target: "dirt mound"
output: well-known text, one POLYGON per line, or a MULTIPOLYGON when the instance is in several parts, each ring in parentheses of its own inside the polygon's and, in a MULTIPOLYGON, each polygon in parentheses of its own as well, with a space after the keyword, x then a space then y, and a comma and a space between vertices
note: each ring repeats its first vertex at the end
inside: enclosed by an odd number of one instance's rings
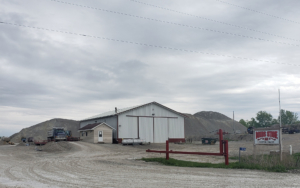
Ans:
POLYGON ((1 141, 9 142, 10 140, 10 138, 8 137, 3 137, 2 136, 1 141))
POLYGON ((26 146, 26 143, 22 142, 20 142, 17 146, 16 144, 17 148, 19 146, 26 146))
POLYGON ((231 120, 230 118, 220 113, 211 111, 200 111, 202 112, 198 112, 193 115, 200 118, 203 118, 215 120, 231 120))
POLYGON ((8 143, 4 141, 0 141, 0 145, 10 145, 8 143))
POLYGON ((226 132, 233 134, 236 132, 245 133, 246 131, 246 127, 236 121, 234 121, 228 117, 222 114, 217 112, 207 111, 203 111, 201 112, 195 113, 194 115, 190 114, 184 114, 189 118, 185 118, 185 134, 186 138, 195 138, 199 139, 202 137, 211 136, 209 137, 214 136, 217 130, 221 129, 226 132))
POLYGON ((244 135, 225 135, 224 138, 225 140, 234 141, 253 141, 253 134, 246 134, 244 135))
POLYGON ((21 142, 21 138, 24 138, 33 137, 34 140, 47 140, 47 132, 53 127, 63 127, 67 130, 70 130, 72 133, 74 137, 79 137, 79 133, 76 131, 78 131, 80 122, 78 121, 63 119, 52 119, 32 126, 27 128, 22 129, 19 133, 16 133, 14 134, 10 137, 12 142, 20 143, 21 142))
POLYGON ((67 142, 62 141, 60 142, 49 142, 45 145, 41 147, 42 151, 49 152, 57 152, 68 151, 72 149, 72 148, 71 144, 67 142))

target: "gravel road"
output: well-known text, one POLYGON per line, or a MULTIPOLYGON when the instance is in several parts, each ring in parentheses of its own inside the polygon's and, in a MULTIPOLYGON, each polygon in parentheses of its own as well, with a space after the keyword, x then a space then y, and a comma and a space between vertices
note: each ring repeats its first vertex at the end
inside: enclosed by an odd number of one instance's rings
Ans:
MULTIPOLYGON (((190 187, 300 187, 300 175, 287 173, 273 173, 261 171, 249 170, 216 169, 204 168, 189 168, 165 166, 154 163, 147 163, 140 160, 135 160, 143 157, 163 157, 163 154, 147 153, 144 151, 149 148, 154 149, 163 149, 165 144, 155 144, 140 146, 125 146, 113 144, 92 144, 81 142, 68 142, 68 150, 57 152, 36 151, 34 146, 0 146, 0 187, 34 187, 38 188, 49 187, 114 187, 190 187)), ((176 150, 217 152, 219 145, 209 146, 196 144, 171 144, 169 149, 176 150)), ((224 162, 223 157, 181 155, 170 155, 174 158, 186 160, 208 162, 224 162)), ((251 153, 252 142, 229 142, 230 150, 231 155, 235 155, 237 148, 241 146, 249 148, 248 154, 251 153)), ((287 139, 287 145, 289 140, 294 143, 296 150, 300 151, 299 138, 297 134, 294 139, 287 139)))

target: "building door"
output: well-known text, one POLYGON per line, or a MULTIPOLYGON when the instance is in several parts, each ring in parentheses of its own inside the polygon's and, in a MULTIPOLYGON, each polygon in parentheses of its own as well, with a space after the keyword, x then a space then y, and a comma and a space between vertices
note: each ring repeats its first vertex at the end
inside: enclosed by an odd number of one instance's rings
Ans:
POLYGON ((103 142, 103 131, 99 131, 98 134, 99 135, 98 138, 98 142, 103 142))
POLYGON ((155 118, 154 121, 154 143, 165 143, 169 136, 168 131, 168 119, 166 118, 155 118))
POLYGON ((140 138, 145 140, 147 142, 151 142, 152 144, 153 140, 153 130, 154 126, 153 122, 153 118, 141 117, 139 119, 139 136, 140 138))

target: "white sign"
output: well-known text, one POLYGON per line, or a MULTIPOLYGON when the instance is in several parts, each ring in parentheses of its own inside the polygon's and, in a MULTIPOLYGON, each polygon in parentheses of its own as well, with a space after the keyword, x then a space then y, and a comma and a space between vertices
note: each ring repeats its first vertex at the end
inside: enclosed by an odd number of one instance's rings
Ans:
POLYGON ((260 144, 279 144, 279 130, 254 130, 254 143, 255 145, 260 144))

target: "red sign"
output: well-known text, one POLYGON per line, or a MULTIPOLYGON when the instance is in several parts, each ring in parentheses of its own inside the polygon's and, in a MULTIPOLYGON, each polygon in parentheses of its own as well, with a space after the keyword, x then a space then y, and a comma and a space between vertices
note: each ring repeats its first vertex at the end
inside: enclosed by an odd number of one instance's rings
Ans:
POLYGON ((279 144, 279 130, 272 130, 264 131, 256 130, 254 131, 254 135, 255 139, 254 140, 255 144, 279 144))

